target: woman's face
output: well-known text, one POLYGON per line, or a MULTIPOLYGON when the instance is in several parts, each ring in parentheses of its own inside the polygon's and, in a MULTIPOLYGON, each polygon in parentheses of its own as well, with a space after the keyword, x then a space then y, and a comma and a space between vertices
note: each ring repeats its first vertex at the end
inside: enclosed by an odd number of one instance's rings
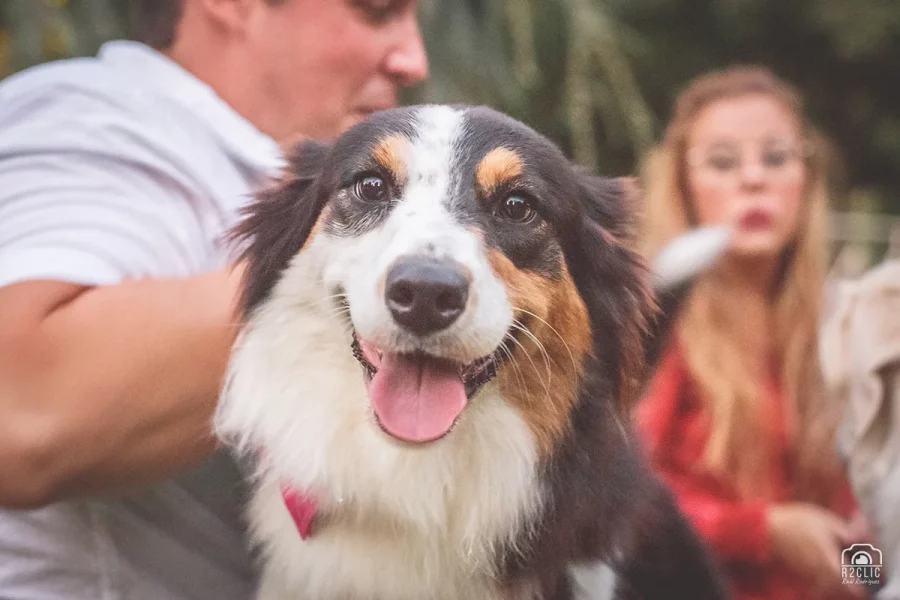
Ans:
POLYGON ((773 97, 761 93, 713 101, 700 112, 688 133, 687 144, 687 181, 694 211, 700 225, 730 224, 736 229, 731 249, 732 255, 750 258, 777 258, 794 237, 800 224, 802 203, 806 185, 806 174, 801 136, 796 118, 788 107, 773 97))

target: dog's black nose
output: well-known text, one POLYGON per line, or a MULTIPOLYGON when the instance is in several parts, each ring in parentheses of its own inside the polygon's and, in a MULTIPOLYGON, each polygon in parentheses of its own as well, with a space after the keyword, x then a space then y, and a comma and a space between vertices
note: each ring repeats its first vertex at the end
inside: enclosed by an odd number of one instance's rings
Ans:
POLYGON ((462 266, 452 261, 418 257, 400 260, 391 267, 387 275, 385 289, 386 303, 396 322, 402 327, 415 334, 422 335, 437 332, 450 326, 464 311, 468 297, 469 279, 466 272, 462 266))

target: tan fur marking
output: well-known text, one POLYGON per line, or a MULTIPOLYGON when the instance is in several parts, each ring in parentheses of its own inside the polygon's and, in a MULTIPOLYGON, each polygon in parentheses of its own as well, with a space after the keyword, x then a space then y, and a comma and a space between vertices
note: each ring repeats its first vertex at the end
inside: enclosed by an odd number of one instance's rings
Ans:
POLYGON ((577 397, 585 357, 591 349, 591 328, 587 310, 569 273, 565 271, 559 281, 551 281, 539 275, 520 270, 500 251, 493 250, 488 254, 493 271, 505 283, 517 322, 526 325, 529 331, 543 345, 544 353, 530 335, 519 332, 517 338, 521 344, 508 343, 513 359, 501 368, 498 378, 502 393, 521 413, 537 439, 540 452, 545 456, 551 452, 556 442, 565 432, 570 423, 571 411, 577 397))
POLYGON ((322 229, 324 223, 328 218, 330 211, 330 207, 326 206, 322 211, 312 228, 308 236, 301 249, 301 252, 307 249, 307 248, 322 229))
POLYGON ((523 172, 524 164, 520 155, 514 151, 503 147, 499 147, 490 151, 480 162, 476 171, 476 182, 483 193, 490 194, 499 187, 520 176, 523 172))
POLYGON ((403 185, 407 177, 407 169, 404 156, 410 143, 406 137, 395 134, 381 140, 374 148, 372 154, 374 159, 385 169, 392 173, 394 178, 399 185, 403 185))

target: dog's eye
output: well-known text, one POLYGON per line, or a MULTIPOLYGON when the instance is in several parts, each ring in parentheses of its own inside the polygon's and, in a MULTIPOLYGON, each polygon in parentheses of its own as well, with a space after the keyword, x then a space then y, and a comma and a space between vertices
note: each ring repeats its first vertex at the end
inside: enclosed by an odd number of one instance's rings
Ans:
POLYGON ((389 192, 387 183, 380 177, 373 175, 367 175, 360 178, 355 185, 355 192, 358 197, 365 201, 374 203, 383 202, 388 199, 389 192))
POLYGON ((530 201, 522 195, 513 194, 505 198, 500 204, 498 211, 498 215, 509 220, 522 223, 530 221, 534 217, 535 212, 531 205, 530 201))

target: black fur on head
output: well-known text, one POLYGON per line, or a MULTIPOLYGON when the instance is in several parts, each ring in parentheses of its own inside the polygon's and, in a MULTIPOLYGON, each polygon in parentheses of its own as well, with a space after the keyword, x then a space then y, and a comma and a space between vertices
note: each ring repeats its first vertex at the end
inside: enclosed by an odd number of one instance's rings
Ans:
POLYGON ((242 218, 231 233, 231 240, 242 246, 240 257, 245 266, 242 294, 240 305, 241 314, 245 319, 260 304, 264 302, 292 257, 299 252, 310 235, 328 199, 328 192, 322 192, 318 180, 330 148, 322 143, 307 141, 296 146, 289 156, 285 174, 280 182, 258 194, 257 198, 242 210, 242 218))

